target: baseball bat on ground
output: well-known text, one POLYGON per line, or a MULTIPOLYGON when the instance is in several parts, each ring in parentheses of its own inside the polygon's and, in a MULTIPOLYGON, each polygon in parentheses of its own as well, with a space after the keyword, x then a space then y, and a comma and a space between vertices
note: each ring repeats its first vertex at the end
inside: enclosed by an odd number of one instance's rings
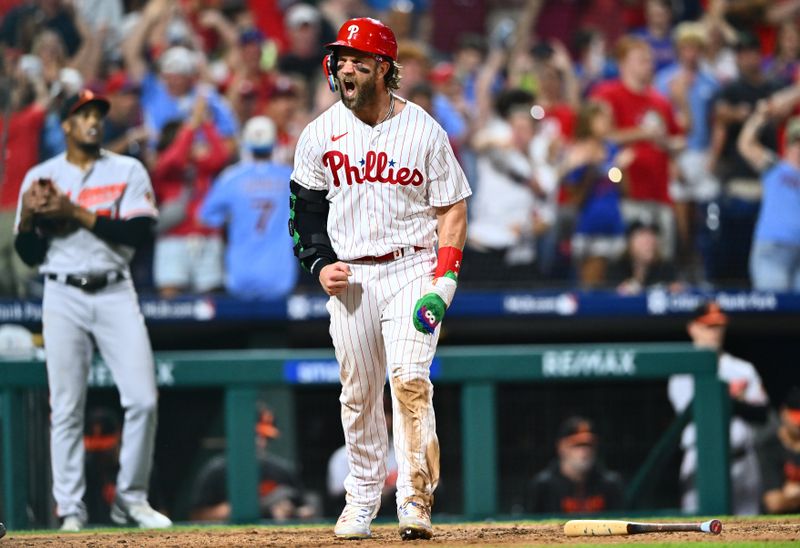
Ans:
POLYGON ((564 526, 564 534, 568 536, 598 536, 625 535, 660 532, 699 532, 715 534, 720 534, 722 530, 722 524, 717 518, 700 523, 646 523, 616 520, 570 520, 564 526))

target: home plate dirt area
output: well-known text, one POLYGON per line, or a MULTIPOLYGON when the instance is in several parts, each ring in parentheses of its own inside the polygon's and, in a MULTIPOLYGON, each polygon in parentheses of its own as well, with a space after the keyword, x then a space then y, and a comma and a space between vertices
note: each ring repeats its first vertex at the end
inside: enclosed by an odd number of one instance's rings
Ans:
POLYGON ((163 531, 139 531, 134 529, 89 531, 69 534, 54 532, 10 532, 0 543, 0 548, 30 546, 73 547, 210 547, 286 546, 297 547, 348 546, 355 548, 422 545, 442 546, 509 546, 621 544, 649 545, 656 544, 718 543, 730 546, 750 546, 761 543, 787 546, 800 542, 800 519, 791 516, 784 519, 722 518, 723 530, 720 535, 697 533, 653 533, 625 536, 583 537, 568 537, 563 534, 563 523, 549 522, 435 524, 435 537, 429 541, 401 541, 396 525, 373 525, 373 538, 360 541, 337 540, 332 534, 332 525, 298 526, 280 526, 196 527, 184 527, 163 531))

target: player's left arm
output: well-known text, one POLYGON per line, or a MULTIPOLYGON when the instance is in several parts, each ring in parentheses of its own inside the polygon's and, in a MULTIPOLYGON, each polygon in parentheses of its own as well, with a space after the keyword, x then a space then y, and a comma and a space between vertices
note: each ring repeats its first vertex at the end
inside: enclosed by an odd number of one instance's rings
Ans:
POLYGON ((454 297, 461 265, 466 236, 467 218, 467 208, 465 199, 461 199, 453 204, 436 208, 439 243, 437 267, 433 279, 426 289, 424 295, 416 302, 413 314, 413 322, 416 329, 423 333, 432 334, 441 322, 454 297))

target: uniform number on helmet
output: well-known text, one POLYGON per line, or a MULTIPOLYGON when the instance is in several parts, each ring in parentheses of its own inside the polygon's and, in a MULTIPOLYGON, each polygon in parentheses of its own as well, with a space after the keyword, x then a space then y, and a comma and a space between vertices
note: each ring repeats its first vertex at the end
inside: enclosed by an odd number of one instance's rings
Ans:
POLYGON ((354 24, 348 27, 349 32, 348 39, 348 40, 352 40, 354 36, 359 30, 359 26, 354 24))

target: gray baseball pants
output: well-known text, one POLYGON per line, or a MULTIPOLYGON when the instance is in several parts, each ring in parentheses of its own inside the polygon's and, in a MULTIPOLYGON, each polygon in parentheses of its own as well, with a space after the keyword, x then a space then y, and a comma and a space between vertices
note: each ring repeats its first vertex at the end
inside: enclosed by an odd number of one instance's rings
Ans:
POLYGON ((43 332, 45 344, 51 409, 51 457, 54 495, 58 516, 79 515, 86 519, 86 507, 82 500, 85 490, 83 433, 88 376, 93 353, 93 339, 119 390, 121 403, 125 411, 116 494, 125 503, 146 502, 153 457, 157 418, 157 394, 152 350, 134 287, 130 280, 124 280, 92 293, 48 279, 45 285, 43 304, 43 332))

